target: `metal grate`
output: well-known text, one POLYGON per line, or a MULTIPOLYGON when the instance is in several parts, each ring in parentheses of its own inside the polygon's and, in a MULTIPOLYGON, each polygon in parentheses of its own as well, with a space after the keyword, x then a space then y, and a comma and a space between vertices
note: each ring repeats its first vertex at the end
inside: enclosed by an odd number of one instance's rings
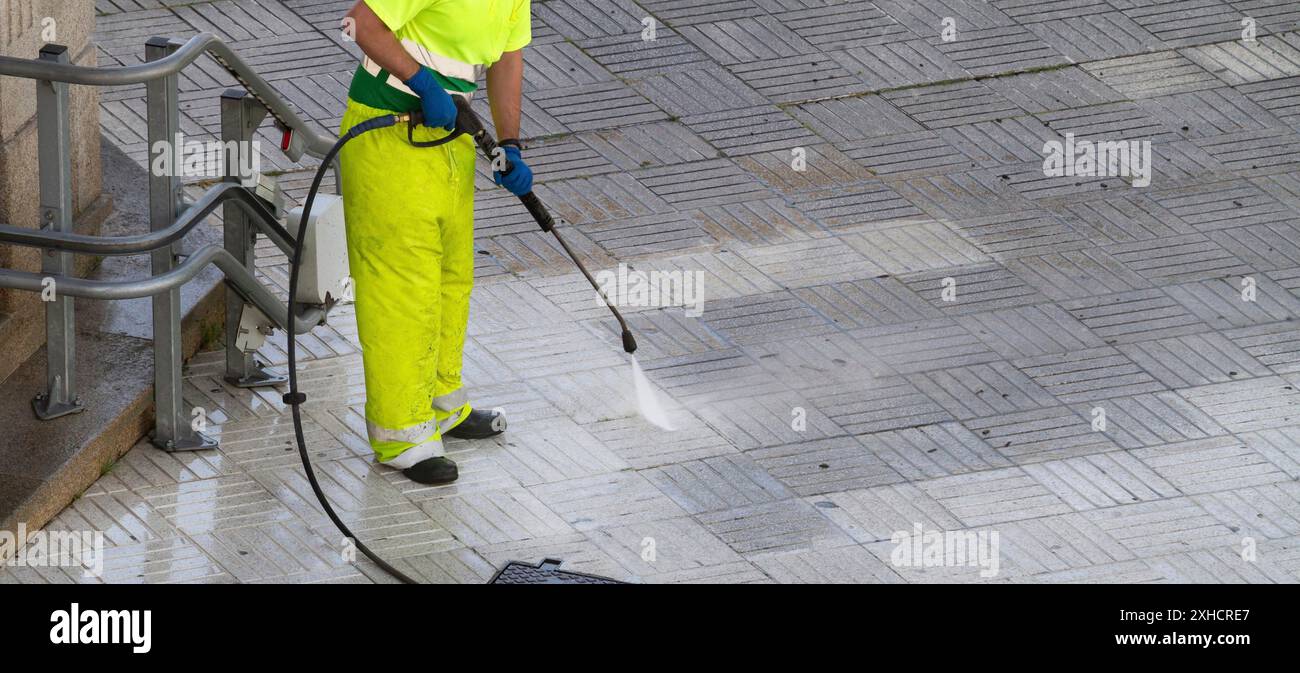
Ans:
POLYGON ((509 562, 490 580, 489 584, 506 584, 513 585, 536 584, 625 584, 624 582, 587 574, 559 570, 562 561, 554 559, 545 559, 536 565, 515 561, 509 562))

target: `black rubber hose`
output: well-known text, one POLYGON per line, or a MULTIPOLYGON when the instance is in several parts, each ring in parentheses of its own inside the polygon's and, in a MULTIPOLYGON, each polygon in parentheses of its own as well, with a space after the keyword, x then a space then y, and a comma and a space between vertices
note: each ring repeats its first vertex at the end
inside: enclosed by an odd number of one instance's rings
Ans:
MULTIPOLYGON (((290 333, 288 341, 288 367, 289 391, 284 397, 284 402, 290 406, 295 435, 302 463, 313 492, 331 521, 367 557, 386 572, 406 584, 418 584, 415 580, 398 570, 371 550, 354 535, 333 509, 318 482, 308 454, 299 406, 306 401, 306 395, 300 392, 298 385, 296 351, 296 335, 290 333)), ((339 139, 325 156, 315 176, 305 201, 292 255, 288 303, 290 316, 297 315, 297 303, 296 299, 301 261, 312 208, 324 176, 338 154, 347 142, 367 132, 395 125, 406 117, 399 115, 390 115, 369 120, 355 126, 339 139)))

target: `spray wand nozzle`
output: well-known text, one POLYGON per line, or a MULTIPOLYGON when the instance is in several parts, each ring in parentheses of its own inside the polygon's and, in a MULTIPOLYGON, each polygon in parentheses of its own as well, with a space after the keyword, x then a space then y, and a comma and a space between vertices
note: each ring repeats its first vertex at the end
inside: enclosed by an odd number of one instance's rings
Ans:
MULTIPOLYGON (((535 193, 531 192, 518 197, 543 231, 553 234, 557 241, 599 295, 619 323, 624 351, 632 355, 637 349, 636 341, 626 321, 576 254, 569 246, 558 230, 554 219, 535 193)), ((497 142, 485 128, 466 97, 454 94, 453 99, 458 109, 458 114, 455 131, 447 137, 433 143, 413 143, 423 147, 444 143, 463 134, 471 137, 490 162, 504 162, 496 165, 502 174, 507 174, 514 169, 508 159, 499 155, 497 142)), ((394 116, 397 121, 409 122, 411 129, 423 123, 423 115, 419 110, 394 116)))

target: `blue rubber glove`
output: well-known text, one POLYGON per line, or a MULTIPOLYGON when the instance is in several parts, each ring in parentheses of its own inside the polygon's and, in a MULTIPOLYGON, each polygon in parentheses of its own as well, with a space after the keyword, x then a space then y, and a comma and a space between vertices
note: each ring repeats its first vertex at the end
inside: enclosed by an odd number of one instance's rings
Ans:
POLYGON ((504 175, 498 171, 494 172, 495 181, 498 186, 502 186, 516 196, 524 196, 533 190, 533 173, 523 160, 520 149, 512 145, 505 145, 501 147, 513 167, 509 173, 504 175))
POLYGON ((426 66, 421 66, 419 71, 412 77, 405 81, 406 86, 416 93, 420 98, 424 117, 424 125, 431 128, 441 127, 448 131, 454 131, 458 112, 450 94, 439 84, 432 70, 426 66))

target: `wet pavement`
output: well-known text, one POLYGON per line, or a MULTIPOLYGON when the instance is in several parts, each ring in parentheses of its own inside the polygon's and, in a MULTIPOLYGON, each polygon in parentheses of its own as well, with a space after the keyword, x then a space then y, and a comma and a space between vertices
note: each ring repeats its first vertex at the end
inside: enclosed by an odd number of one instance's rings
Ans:
MULTIPOLYGON (((387 559, 424 581, 483 583, 508 560, 564 559, 566 569, 640 582, 1300 582, 1300 344, 1300 10, 1294 2, 1198 0, 1154 4, 1124 0, 879 2, 644 0, 536 0, 524 108, 529 160, 573 247, 616 282, 641 346, 640 362, 666 405, 674 431, 657 430, 638 416, 630 369, 608 315, 553 241, 479 167, 478 276, 466 353, 466 379, 478 404, 505 409, 511 430, 496 440, 448 443, 463 476, 454 486, 423 487, 374 464, 365 440, 361 359, 351 307, 339 307, 327 326, 301 339, 307 440, 326 491, 352 530, 387 559), (1124 175, 1049 174, 1045 142, 1139 142, 1124 175), (640 273, 675 290, 652 301, 631 287, 640 273), (965 538, 975 562, 928 563, 965 538)), ((204 410, 220 450, 170 455, 141 443, 48 526, 52 530, 103 530, 108 582, 391 582, 353 552, 320 511, 303 476, 280 390, 238 390, 224 382, 221 353, 207 352, 187 366, 185 399, 204 410)), ((349 2, 99 0, 101 65, 138 62, 146 37, 212 31, 233 43, 322 131, 336 127, 356 51, 335 29, 349 2)), ((233 82, 210 64, 189 71, 182 82, 185 132, 200 140, 217 131, 217 95, 233 82)), ((102 104, 104 137, 144 161, 142 89, 107 91, 102 104)), ((287 162, 267 128, 265 164, 295 197, 304 192, 311 168, 287 162)), ((70 568, 6 568, 0 582, 98 581, 70 568)), ((285 292, 288 266, 265 242, 258 258, 263 279, 285 292)), ((282 369, 284 335, 276 335, 261 354, 282 369)))

